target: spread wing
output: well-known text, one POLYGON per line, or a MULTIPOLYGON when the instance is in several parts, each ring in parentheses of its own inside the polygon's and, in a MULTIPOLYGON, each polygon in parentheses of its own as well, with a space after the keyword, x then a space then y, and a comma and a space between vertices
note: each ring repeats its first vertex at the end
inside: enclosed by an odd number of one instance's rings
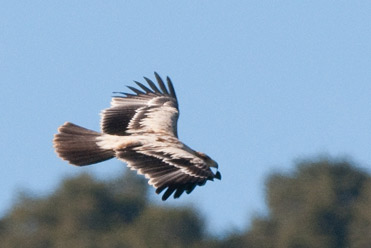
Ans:
POLYGON ((128 142, 124 146, 115 148, 115 154, 117 158, 126 162, 131 169, 136 170, 150 180, 149 184, 155 187, 158 194, 166 190, 161 199, 166 200, 170 195, 174 193, 174 198, 178 198, 183 192, 189 193, 198 185, 204 185, 206 181, 221 177, 218 171, 215 175, 210 168, 210 158, 194 151, 180 142, 177 138, 177 122, 179 114, 177 98, 171 80, 167 78, 167 87, 157 73, 155 73, 158 86, 148 78, 144 78, 149 86, 136 82, 140 89, 128 86, 134 93, 118 93, 122 95, 113 97, 110 108, 102 111, 101 128, 104 134, 123 136, 123 140, 138 139, 138 142, 128 142))
POLYGON ((155 71, 155 76, 159 87, 156 86, 154 82, 147 78, 143 78, 147 81, 149 87, 146 86, 138 82, 134 82, 140 87, 140 90, 134 87, 128 86, 135 94, 131 93, 115 92, 121 94, 121 96, 116 96, 112 98, 111 107, 101 112, 101 129, 103 133, 114 135, 127 135, 135 133, 165 133, 177 137, 177 122, 179 114, 177 98, 171 81, 169 77, 167 77, 167 88, 159 75, 155 71))
POLYGON ((216 178, 220 179, 220 172, 214 174, 207 165, 203 159, 192 153, 192 151, 175 146, 170 142, 168 144, 164 143, 161 147, 149 145, 136 147, 128 149, 122 150, 116 152, 116 157, 128 163, 129 167, 134 170, 137 170, 139 174, 145 175, 145 177, 149 179, 148 183, 156 188, 157 195, 167 188, 161 199, 166 200, 170 195, 174 193, 174 198, 178 198, 185 191, 188 195, 197 186, 201 186, 205 184, 207 180, 212 180, 216 178))

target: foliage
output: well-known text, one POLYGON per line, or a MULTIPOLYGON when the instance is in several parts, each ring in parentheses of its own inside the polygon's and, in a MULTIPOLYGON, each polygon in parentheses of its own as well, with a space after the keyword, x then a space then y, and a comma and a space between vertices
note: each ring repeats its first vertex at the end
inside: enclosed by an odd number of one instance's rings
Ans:
POLYGON ((5 247, 98 247, 186 247, 202 238, 203 223, 194 210, 186 207, 180 208, 159 208, 148 203, 146 181, 128 171, 121 179, 117 179, 110 182, 101 182, 86 174, 81 175, 77 177, 64 180, 55 193, 45 198, 23 197, 8 216, 4 217, 0 223, 0 243, 5 247))
POLYGON ((249 229, 240 233, 232 232, 222 239, 208 235, 205 229, 205 222, 196 209, 188 207, 161 207, 149 202, 147 194, 148 187, 145 180, 129 171, 116 179, 109 181, 100 181, 85 173, 77 177, 65 179, 54 193, 46 197, 34 197, 23 195, 9 214, 0 219, 0 242, 2 247, 66 247, 113 248, 150 247, 237 248, 241 247, 264 248, 348 247, 353 248, 371 247, 371 178, 369 174, 358 169, 349 162, 339 161, 320 160, 300 162, 291 174, 274 174, 269 177, 266 184, 267 202, 270 212, 266 216, 254 218, 249 229))
POLYGON ((268 218, 255 218, 251 230, 244 235, 245 241, 251 247, 287 247, 291 248, 322 247, 371 247, 371 220, 370 210, 371 204, 370 193, 371 188, 369 175, 353 166, 349 162, 321 160, 312 162, 308 161, 299 164, 294 172, 290 175, 275 174, 270 177, 267 183, 267 200, 270 211, 268 218))

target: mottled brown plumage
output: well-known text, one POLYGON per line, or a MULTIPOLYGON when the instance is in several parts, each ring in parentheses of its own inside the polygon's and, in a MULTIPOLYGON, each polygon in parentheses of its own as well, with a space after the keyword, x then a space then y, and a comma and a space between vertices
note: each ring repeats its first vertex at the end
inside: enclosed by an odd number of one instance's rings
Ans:
POLYGON ((193 150, 178 140, 177 129, 177 123, 179 112, 177 98, 171 80, 167 77, 167 87, 159 75, 155 73, 158 87, 150 79, 144 78, 149 86, 136 82, 140 89, 128 86, 134 93, 117 93, 118 95, 112 98, 111 107, 101 112, 101 133, 89 130, 68 122, 60 127, 53 141, 56 152, 63 159, 75 165, 82 166, 97 163, 115 157, 127 163, 130 168, 149 179, 148 183, 156 188, 156 194, 166 190, 161 199, 166 200, 172 193, 176 199, 184 192, 189 194, 195 187, 204 185, 207 180, 222 179, 219 172, 214 173, 209 167, 219 168, 217 163, 205 154, 193 150))

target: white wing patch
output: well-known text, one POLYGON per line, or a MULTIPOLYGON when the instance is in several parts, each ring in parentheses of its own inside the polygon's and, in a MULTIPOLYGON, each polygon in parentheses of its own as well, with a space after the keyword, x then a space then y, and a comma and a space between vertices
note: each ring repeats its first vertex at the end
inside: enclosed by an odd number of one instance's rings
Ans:
POLYGON ((150 100, 145 107, 140 108, 136 110, 136 113, 132 119, 129 123, 128 128, 128 133, 141 133, 145 132, 156 133, 165 133, 168 135, 172 135, 177 136, 177 129, 178 109, 173 106, 169 100, 161 104, 157 103, 166 100, 159 97, 150 100), (139 128, 137 127, 139 123, 139 128))
POLYGON ((189 193, 197 186, 205 184, 207 180, 220 179, 220 173, 214 174, 209 167, 217 163, 204 155, 193 150, 178 140, 177 135, 177 122, 179 114, 177 98, 171 81, 167 77, 167 88, 159 75, 155 73, 159 88, 150 80, 145 78, 149 86, 136 82, 141 90, 128 86, 135 94, 122 93, 112 98, 111 107, 101 112, 101 127, 103 135, 97 138, 97 145, 101 148, 115 151, 116 157, 127 163, 131 170, 135 170, 149 179, 148 183, 156 188, 156 194, 166 189, 162 199, 165 200, 174 192, 174 198, 178 198, 183 192, 189 193))
POLYGON ((155 73, 159 88, 149 79, 145 78, 149 86, 149 87, 138 82, 134 82, 141 88, 141 90, 128 86, 135 94, 130 93, 116 92, 117 96, 113 97, 110 108, 106 109, 101 112, 101 129, 103 133, 108 134, 121 136, 148 132, 165 132, 169 135, 177 136, 178 104, 175 92, 171 80, 167 77, 167 87, 157 73, 155 73))

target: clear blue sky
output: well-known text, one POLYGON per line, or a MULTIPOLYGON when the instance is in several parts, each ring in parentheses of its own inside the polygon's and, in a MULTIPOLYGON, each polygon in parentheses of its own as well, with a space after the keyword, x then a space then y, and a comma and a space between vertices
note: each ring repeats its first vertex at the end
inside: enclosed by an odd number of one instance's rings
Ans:
MULTIPOLYGON (((3 1, 0 10, 0 136, 1 173, 0 178, 0 214, 7 212, 16 198, 16 193, 22 190, 43 194, 51 193, 63 177, 89 171, 103 179, 110 178, 123 170, 124 165, 115 160, 83 168, 73 167, 56 157, 52 147, 52 138, 59 125, 70 121, 94 130, 99 130, 99 111, 108 107, 113 91, 124 91, 126 85, 133 85, 132 80, 142 81, 142 76, 153 78, 154 70, 163 76, 169 75, 174 82, 180 103, 179 135, 182 140, 194 149, 205 152, 218 161, 224 179, 200 188, 176 201, 172 200, 164 204, 193 204, 204 214, 211 230, 217 233, 232 228, 242 228, 248 225, 253 215, 266 212, 264 193, 264 182, 269 173, 291 171, 295 160, 320 155, 351 158, 361 167, 370 171, 371 157, 371 3, 367 1, 146 1, 3 1)), ((160 202, 153 192, 151 197, 160 202)))

